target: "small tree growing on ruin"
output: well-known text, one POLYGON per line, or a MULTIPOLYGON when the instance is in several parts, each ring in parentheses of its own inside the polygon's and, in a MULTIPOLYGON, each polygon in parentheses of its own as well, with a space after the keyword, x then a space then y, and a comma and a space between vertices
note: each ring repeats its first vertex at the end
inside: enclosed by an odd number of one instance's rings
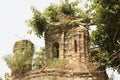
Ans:
POLYGON ((12 74, 11 72, 11 75, 21 75, 26 72, 31 70, 32 68, 32 63, 31 65, 32 61, 32 56, 34 52, 34 46, 31 42, 22 40, 17 42, 16 42, 14 46, 13 52, 15 52, 13 54, 9 54, 4 57, 4 59, 6 62, 8 66, 11 70, 12 74))

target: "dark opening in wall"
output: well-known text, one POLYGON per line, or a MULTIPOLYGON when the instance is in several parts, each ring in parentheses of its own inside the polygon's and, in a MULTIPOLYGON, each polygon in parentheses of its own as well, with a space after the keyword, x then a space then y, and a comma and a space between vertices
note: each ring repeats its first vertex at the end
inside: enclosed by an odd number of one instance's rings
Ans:
POLYGON ((57 42, 53 43, 53 58, 59 58, 59 44, 60 43, 57 42))
POLYGON ((77 42, 78 41, 74 40, 74 51, 77 52, 77 42))

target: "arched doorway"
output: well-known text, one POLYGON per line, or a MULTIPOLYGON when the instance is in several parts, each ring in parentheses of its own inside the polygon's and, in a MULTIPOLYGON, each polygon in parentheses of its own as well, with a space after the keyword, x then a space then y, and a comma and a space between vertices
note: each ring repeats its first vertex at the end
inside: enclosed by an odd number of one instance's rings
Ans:
POLYGON ((57 42, 53 43, 53 58, 59 58, 59 44, 60 43, 57 42))

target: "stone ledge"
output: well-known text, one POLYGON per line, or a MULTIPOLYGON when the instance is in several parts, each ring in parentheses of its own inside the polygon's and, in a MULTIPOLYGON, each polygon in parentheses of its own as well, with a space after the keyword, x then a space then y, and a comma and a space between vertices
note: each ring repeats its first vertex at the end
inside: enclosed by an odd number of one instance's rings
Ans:
POLYGON ((102 75, 104 75, 99 72, 97 72, 90 74, 91 73, 86 73, 74 72, 70 70, 58 70, 54 68, 52 69, 42 69, 44 70, 41 69, 33 70, 26 73, 22 76, 20 77, 22 78, 17 78, 13 80, 34 80, 32 79, 37 80, 90 80, 92 78, 96 78, 92 80, 96 80, 97 79, 98 80, 98 76, 99 78, 99 80, 106 80, 105 79, 100 77, 100 73, 102 75))

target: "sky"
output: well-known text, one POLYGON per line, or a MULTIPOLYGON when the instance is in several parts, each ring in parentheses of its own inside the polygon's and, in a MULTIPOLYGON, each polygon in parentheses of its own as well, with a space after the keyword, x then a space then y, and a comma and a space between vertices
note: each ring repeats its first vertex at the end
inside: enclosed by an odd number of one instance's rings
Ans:
MULTIPOLYGON (((37 38, 34 34, 29 35, 28 33, 27 35, 28 28, 29 30, 27 23, 26 25, 25 20, 27 20, 31 18, 32 16, 31 6, 35 6, 39 11, 43 12, 44 9, 50 5, 50 3, 54 3, 58 4, 60 0, 0 0, 0 77, 3 77, 6 72, 10 72, 10 70, 7 66, 4 60, 3 59, 4 56, 8 54, 12 53, 13 46, 16 41, 24 39, 27 39, 33 42, 37 50, 40 46, 44 46, 44 41, 43 37, 42 39, 37 38)), ((119 79, 113 79, 115 80, 119 80, 120 78, 119 76, 119 79)), ((87 0, 83 0, 84 3, 87 0)), ((73 1, 75 0, 71 0, 69 1, 73 1)), ((83 6, 82 4, 81 7, 83 6)), ((117 76, 118 78, 118 75, 117 76)))

